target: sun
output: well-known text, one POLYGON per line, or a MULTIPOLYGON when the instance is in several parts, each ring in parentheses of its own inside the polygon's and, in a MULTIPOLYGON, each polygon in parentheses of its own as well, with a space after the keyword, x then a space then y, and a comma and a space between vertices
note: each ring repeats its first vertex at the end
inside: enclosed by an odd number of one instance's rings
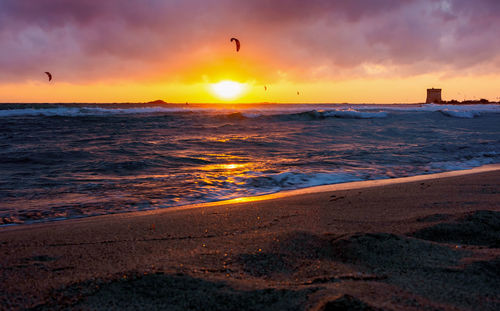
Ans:
POLYGON ((244 84, 237 82, 228 80, 224 80, 217 83, 212 84, 211 87, 212 90, 219 98, 228 100, 230 99, 234 99, 241 95, 245 89, 245 84, 244 84))

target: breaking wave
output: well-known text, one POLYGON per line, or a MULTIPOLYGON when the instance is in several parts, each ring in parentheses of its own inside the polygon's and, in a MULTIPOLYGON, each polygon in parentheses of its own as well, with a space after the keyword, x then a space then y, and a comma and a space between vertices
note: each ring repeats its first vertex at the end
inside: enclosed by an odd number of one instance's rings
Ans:
POLYGON ((347 109, 349 110, 339 110, 327 111, 323 112, 324 115, 328 117, 346 118, 359 119, 387 118, 388 114, 388 113, 384 111, 374 112, 363 112, 351 109, 347 109))
POLYGON ((481 115, 482 114, 478 111, 466 111, 448 110, 439 110, 442 114, 449 117, 460 118, 472 119, 473 118, 481 115))
POLYGON ((355 109, 340 109, 338 110, 313 110, 295 113, 282 114, 272 115, 269 117, 276 118, 282 120, 294 120, 298 121, 317 120, 329 118, 357 119, 366 119, 383 118, 387 118, 389 114, 384 111, 371 112, 354 110, 355 109))
POLYGON ((53 105, 43 105, 43 107, 26 106, 21 104, 14 108, 0 109, 0 117, 30 117, 34 116, 51 117, 56 116, 67 117, 100 116, 142 114, 200 113, 235 119, 252 119, 266 117, 294 120, 313 120, 329 118, 358 119, 369 119, 386 118, 392 113, 398 112, 402 113, 425 112, 439 112, 448 117, 461 118, 474 118, 486 113, 500 113, 500 105, 491 104, 477 105, 439 105, 435 104, 415 105, 309 105, 298 105, 294 107, 290 105, 272 105, 256 108, 243 105, 237 107, 227 108, 211 105, 185 105, 134 107, 118 104, 113 107, 106 107, 106 105, 89 105, 79 104, 59 106, 53 105))
POLYGON ((0 110, 0 117, 38 116, 45 116, 49 117, 54 116, 77 117, 82 116, 94 116, 118 114, 120 115, 129 114, 142 114, 163 113, 184 112, 187 110, 180 108, 150 107, 126 108, 112 108, 90 107, 55 107, 53 108, 34 108, 12 109, 8 109, 0 110))
POLYGON ((471 119, 482 115, 488 113, 500 113, 500 105, 496 104, 465 105, 447 105, 429 104, 425 104, 427 105, 404 107, 385 107, 384 110, 406 112, 439 112, 445 116, 455 118, 471 119))
POLYGON ((260 191, 263 189, 273 192, 290 189, 303 188, 328 184, 332 184, 362 180, 364 179, 356 174, 352 174, 340 172, 334 173, 320 173, 308 174, 295 171, 290 171, 274 174, 257 174, 248 176, 244 178, 240 178, 239 181, 245 184, 249 188, 253 188, 260 191))

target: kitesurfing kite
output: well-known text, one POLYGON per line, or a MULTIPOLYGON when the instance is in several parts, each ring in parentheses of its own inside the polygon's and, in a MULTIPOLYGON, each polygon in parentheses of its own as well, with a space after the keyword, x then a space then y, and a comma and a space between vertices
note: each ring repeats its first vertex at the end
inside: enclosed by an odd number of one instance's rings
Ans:
POLYGON ((240 41, 237 39, 233 37, 233 38, 230 39, 231 42, 235 41, 236 45, 236 51, 238 52, 240 49, 240 41))
POLYGON ((45 72, 45 73, 48 77, 49 81, 51 81, 52 80, 52 76, 50 72, 45 72))

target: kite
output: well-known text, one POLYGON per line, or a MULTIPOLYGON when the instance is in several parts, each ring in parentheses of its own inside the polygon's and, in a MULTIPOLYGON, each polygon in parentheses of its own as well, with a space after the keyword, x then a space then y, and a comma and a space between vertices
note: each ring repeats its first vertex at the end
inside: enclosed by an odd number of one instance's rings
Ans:
POLYGON ((238 52, 240 49, 240 42, 239 40, 235 38, 231 38, 230 40, 231 42, 235 41, 236 45, 236 51, 238 52))
POLYGON ((52 80, 52 76, 50 72, 45 72, 45 73, 48 77, 49 81, 51 81, 52 80))

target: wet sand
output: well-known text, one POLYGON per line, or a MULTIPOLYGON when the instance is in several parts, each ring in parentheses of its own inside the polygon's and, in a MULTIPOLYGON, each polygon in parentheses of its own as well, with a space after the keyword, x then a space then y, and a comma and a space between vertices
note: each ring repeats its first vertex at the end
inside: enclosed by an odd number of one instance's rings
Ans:
POLYGON ((460 176, 438 175, 415 180, 395 179, 387 184, 364 183, 355 187, 329 188, 321 192, 294 194, 264 200, 136 213, 119 214, 41 224, 6 227, 0 228, 0 308, 5 309, 33 309, 218 310, 500 310, 500 165, 486 171, 460 176))

